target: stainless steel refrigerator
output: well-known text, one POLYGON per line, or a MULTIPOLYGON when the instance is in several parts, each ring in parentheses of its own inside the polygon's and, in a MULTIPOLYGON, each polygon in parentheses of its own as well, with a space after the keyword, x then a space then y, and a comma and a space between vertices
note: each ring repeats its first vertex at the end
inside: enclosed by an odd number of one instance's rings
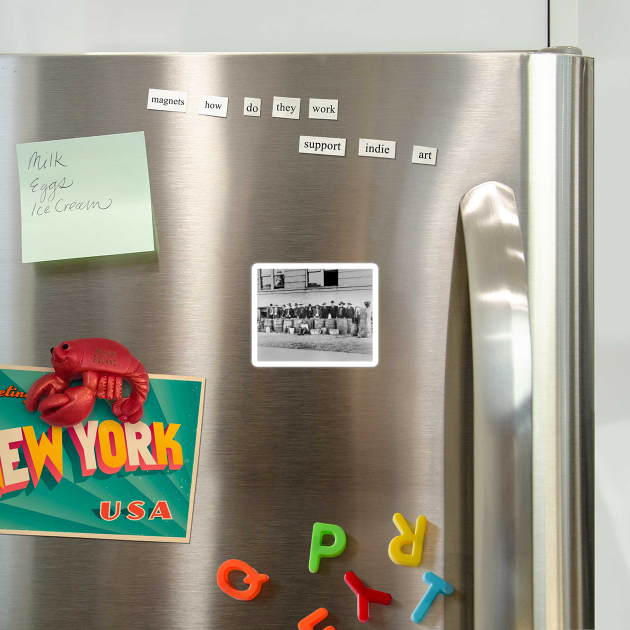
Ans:
POLYGON ((391 606, 371 606, 369 623, 375 628, 415 628, 409 616, 427 589, 422 573, 429 570, 454 585, 452 597, 438 596, 421 625, 430 629, 588 628, 593 622, 593 61, 573 48, 532 52, 409 54, 264 54, 4 55, 0 60, 0 364, 46 366, 50 347, 65 338, 108 337, 131 347, 150 373, 204 376, 207 383, 191 542, 179 544, 0 535, 0 628, 211 628, 216 630, 289 628, 323 605, 331 614, 319 627, 357 628, 356 599, 342 577, 351 570, 370 586, 393 594, 391 606), (132 132, 145 132, 157 247, 153 253, 22 264, 16 143, 132 132), (378 364, 373 367, 258 367, 252 364, 252 268, 257 263, 372 263, 378 268, 378 364), (395 513, 428 519, 421 567, 397 567, 387 556, 395 513), (271 577, 256 600, 239 603, 217 588, 216 570, 227 558, 240 558, 271 577), (339 524, 349 537, 345 552, 312 575, 307 568, 314 522, 339 524), (149 89, 188 91, 187 113, 148 110, 149 89), (345 139, 345 156, 300 153, 301 137, 345 139), (360 138, 396 142, 395 160, 361 156, 360 138), (210 94, 229 98, 227 118, 198 115, 199 97, 210 94), (309 118, 309 98, 337 99, 337 120, 309 118), (273 117, 274 95, 302 99, 299 119, 273 117), (244 98, 260 98, 261 116, 244 116, 244 98), (414 146, 438 151, 419 164, 414 146))

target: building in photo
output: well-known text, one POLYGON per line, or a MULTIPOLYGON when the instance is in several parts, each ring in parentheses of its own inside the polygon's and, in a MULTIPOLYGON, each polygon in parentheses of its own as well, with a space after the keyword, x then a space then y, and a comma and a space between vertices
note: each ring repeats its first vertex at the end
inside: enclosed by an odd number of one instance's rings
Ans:
POLYGON ((365 301, 373 301, 373 272, 371 268, 349 269, 269 269, 257 269, 257 313, 259 319, 273 317, 269 312, 270 304, 280 306, 290 303, 318 304, 343 301, 346 303, 351 302, 355 305, 363 305, 365 301))

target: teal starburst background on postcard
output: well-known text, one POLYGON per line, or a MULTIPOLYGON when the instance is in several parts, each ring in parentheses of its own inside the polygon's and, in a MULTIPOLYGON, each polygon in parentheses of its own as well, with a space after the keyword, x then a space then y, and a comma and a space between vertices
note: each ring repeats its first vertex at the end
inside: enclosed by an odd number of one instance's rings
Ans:
MULTIPOLYGON (((188 517, 191 504, 197 433, 200 429, 201 380, 177 380, 166 378, 150 378, 150 388, 141 421, 148 425, 154 422, 181 424, 174 439, 182 446, 183 465, 179 470, 141 471, 126 472, 124 468, 113 476, 98 470, 91 476, 83 477, 77 451, 67 431, 63 430, 63 476, 59 484, 45 466, 37 488, 30 481, 26 488, 0 495, 0 530, 18 530, 26 532, 69 533, 90 535, 160 537, 186 539, 188 517), (111 521, 100 519, 99 510, 101 501, 112 501, 112 512, 117 501, 121 501, 122 513, 118 519, 111 521), (145 501, 146 517, 137 521, 126 519, 127 505, 132 501, 145 501), (151 510, 160 499, 167 501, 173 520, 148 519, 151 510)), ((37 438, 50 427, 40 419, 38 412, 28 413, 22 398, 0 397, 0 430, 18 427, 33 426, 37 438)), ((11 368, 0 370, 0 390, 7 390, 11 385, 26 393, 33 382, 47 372, 11 368)), ((98 398, 88 420, 101 421, 115 419, 109 403, 98 398)), ((21 447, 19 468, 28 466, 21 447)))

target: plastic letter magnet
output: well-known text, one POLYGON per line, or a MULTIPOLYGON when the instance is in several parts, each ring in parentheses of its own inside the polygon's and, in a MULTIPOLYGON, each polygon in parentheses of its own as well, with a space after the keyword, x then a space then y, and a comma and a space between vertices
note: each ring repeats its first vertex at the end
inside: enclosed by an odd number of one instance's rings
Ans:
POLYGON ((411 616, 411 620, 415 623, 420 623, 438 594, 442 593, 446 596, 450 596, 454 592, 454 588, 451 584, 440 578, 431 572, 426 572, 423 576, 423 581, 430 586, 411 616))
POLYGON ((263 583, 268 581, 269 577, 264 574, 260 574, 248 564, 235 558, 224 562, 219 568, 217 574, 217 582, 222 591, 231 597, 238 600, 247 601, 253 600, 260 592, 263 583), (245 573, 244 583, 251 586, 246 590, 238 590, 231 586, 229 582, 228 576, 231 571, 240 571, 245 573))
POLYGON ((357 597, 357 613, 359 621, 364 623, 369 620, 369 603, 371 602, 389 606, 392 600, 392 596, 388 593, 367 588, 353 572, 348 572, 343 576, 346 583, 357 597))
POLYGON ((410 528, 402 514, 396 513, 393 518, 393 522, 401 533, 391 541, 388 550, 389 557, 395 564, 416 567, 421 563, 424 537, 426 528, 427 520, 425 516, 419 516, 416 523, 415 534, 410 528), (402 549, 404 545, 412 545, 412 552, 409 554, 403 552, 402 549))
POLYGON ((325 557, 329 558, 336 557, 342 554, 346 546, 346 536, 344 530, 340 527, 334 524, 314 523, 313 527, 311 547, 309 561, 309 571, 314 574, 318 571, 321 558, 325 557), (333 544, 325 547, 322 543, 324 535, 331 535, 335 538, 333 544))
MULTIPOLYGON (((309 615, 303 619, 298 623, 298 630, 314 630, 314 626, 318 623, 325 619, 328 615, 328 611, 324 608, 320 608, 309 615)), ((328 626, 323 630, 335 630, 334 626, 328 626)))

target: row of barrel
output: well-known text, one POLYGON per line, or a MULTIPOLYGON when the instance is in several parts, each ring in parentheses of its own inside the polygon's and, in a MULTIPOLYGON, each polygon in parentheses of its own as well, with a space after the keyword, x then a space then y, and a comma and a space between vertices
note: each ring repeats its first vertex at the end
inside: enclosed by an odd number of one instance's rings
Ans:
POLYGON ((359 332, 359 325, 348 318, 324 319, 303 319, 299 318, 287 319, 278 318, 274 319, 263 319, 263 330, 271 329, 275 332, 288 332, 288 328, 293 328, 297 331, 302 323, 307 323, 310 330, 318 330, 323 328, 327 330, 339 330, 339 334, 349 334, 357 336, 359 332))

